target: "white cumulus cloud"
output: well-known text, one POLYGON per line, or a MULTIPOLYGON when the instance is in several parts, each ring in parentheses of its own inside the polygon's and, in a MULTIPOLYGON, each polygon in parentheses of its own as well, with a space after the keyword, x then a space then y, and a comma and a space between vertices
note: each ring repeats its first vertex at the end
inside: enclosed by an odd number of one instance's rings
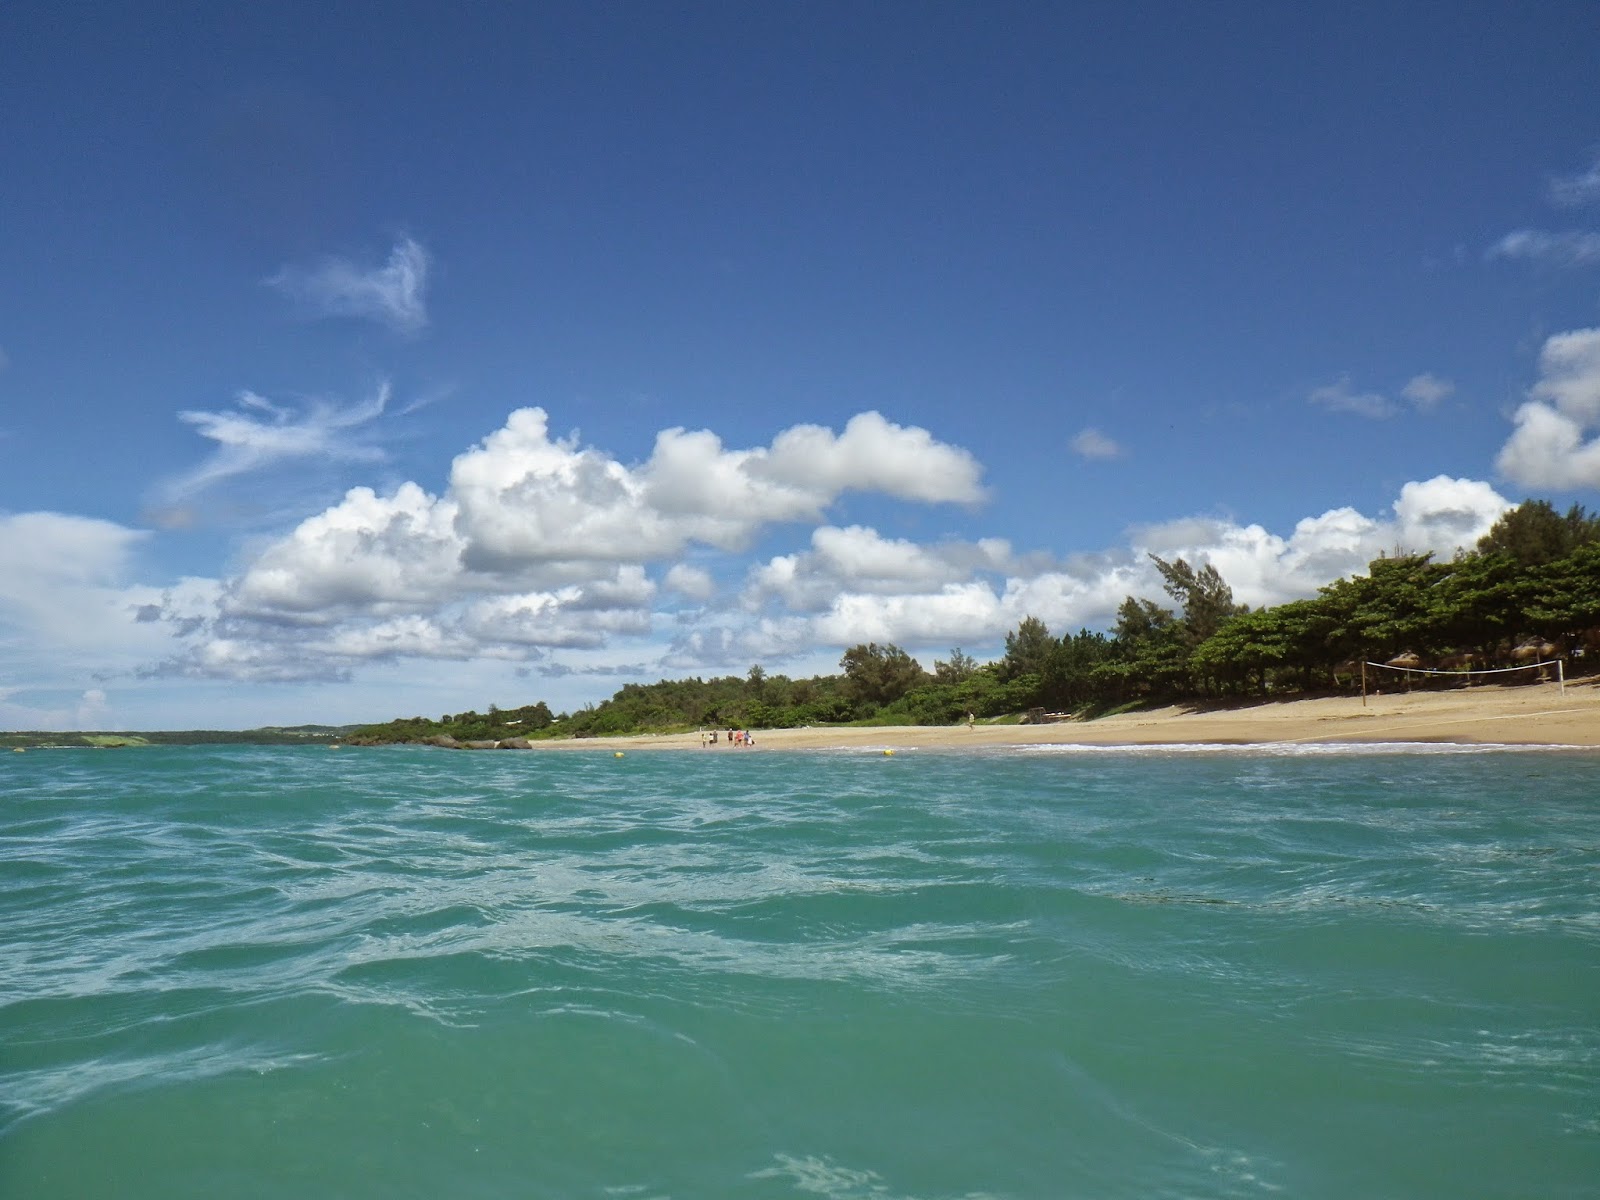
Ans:
MULTIPOLYGON (((39 513, 0 527, 0 602, 5 601, 9 544, 36 583, 18 586, 11 600, 34 595, 49 571, 66 574, 53 594, 76 621, 115 608, 119 631, 164 655, 154 673, 249 680, 341 679, 379 664, 409 661, 535 663, 542 673, 605 673, 644 660, 648 669, 703 670, 826 655, 859 641, 895 642, 918 652, 996 645, 1025 615, 1039 616, 1056 631, 1107 626, 1129 593, 1165 601, 1149 554, 1217 567, 1242 602, 1258 607, 1300 597, 1395 550, 1448 554, 1473 545, 1509 505, 1488 483, 1445 476, 1406 484, 1384 515, 1337 508, 1303 519, 1287 532, 1205 515, 1134 529, 1123 544, 1069 559, 1017 552, 1003 539, 919 541, 825 518, 846 491, 876 492, 916 503, 971 503, 982 497, 981 469, 966 451, 870 412, 835 431, 807 425, 784 430, 766 446, 730 447, 712 431, 663 430, 645 461, 629 464, 575 437, 552 437, 546 412, 528 407, 456 457, 440 493, 409 481, 384 494, 362 486, 259 549, 232 578, 159 590, 121 585, 126 557, 142 535, 108 524, 39 513), (745 548, 782 526, 801 526, 801 545, 746 567, 742 585, 719 596, 714 577, 731 574, 745 548), (60 545, 80 547, 64 556, 44 552, 60 545)), ((1580 424, 1600 421, 1600 330, 1551 338, 1526 410, 1580 424)), ((1433 375, 1418 375, 1401 392, 1413 404, 1437 403, 1450 386, 1433 375)))
POLYGON ((457 591, 463 543, 455 528, 456 505, 434 497, 409 481, 385 497, 364 486, 349 490, 342 502, 302 522, 290 534, 264 548, 231 585, 226 603, 230 615, 324 623, 350 613, 368 612, 383 615, 396 611, 417 611, 450 599, 457 591))
POLYGON ((979 463, 964 449, 937 441, 928 430, 897 425, 870 411, 853 416, 839 435, 819 425, 797 425, 777 435, 769 451, 758 453, 750 469, 753 478, 765 480, 771 486, 796 488, 815 497, 817 510, 845 491, 873 491, 915 502, 975 504, 984 498, 979 463))
MULTIPOLYGON (((919 543, 860 525, 816 527, 803 548, 750 567, 741 591, 717 605, 710 571, 678 560, 511 559, 492 571, 468 566, 460 503, 452 490, 438 497, 409 482, 386 497, 361 487, 265 549, 230 581, 184 580, 164 590, 127 583, 131 554, 146 535, 109 523, 45 513, 0 518, 0 613, 16 644, 39 644, 52 657, 125 673, 259 681, 338 680, 408 662, 499 664, 553 675, 721 669, 805 659, 825 670, 841 648, 863 641, 896 642, 919 654, 942 653, 951 646, 993 647, 1027 615, 1038 616, 1058 632, 1109 625, 1122 598, 1132 593, 1165 602, 1150 553, 1217 567, 1241 601, 1258 607, 1302 596, 1388 552, 1470 548, 1509 506, 1486 482, 1442 476, 1405 485, 1387 513, 1372 518, 1345 507, 1303 519, 1284 535, 1257 524, 1195 516, 1132 530, 1122 545, 1064 560, 1015 552, 1003 539, 919 543), (689 624, 675 611, 674 595, 702 601, 689 624)), ((637 485, 645 467, 623 468, 602 454, 564 443, 556 461, 592 453, 573 484, 586 472, 637 485)), ((1541 394, 1565 395, 1566 376, 1553 371, 1541 394)), ((714 562, 714 548, 696 551, 714 562)))
POLYGON ((663 578, 663 587, 688 599, 700 601, 709 600, 715 594, 716 586, 712 577, 706 570, 684 563, 678 563, 670 567, 663 578))
POLYGON ((1454 385, 1449 381, 1429 373, 1423 373, 1415 376, 1406 383, 1401 390, 1401 395, 1408 400, 1420 411, 1430 411, 1455 392, 1454 385))
POLYGON ((1510 505, 1486 482, 1442 476, 1406 484, 1385 517, 1369 517, 1345 507, 1300 520, 1287 537, 1260 526, 1206 517, 1186 518, 1133 530, 1127 545, 1053 565, 1037 565, 1001 552, 955 561, 950 548, 893 543, 869 530, 833 531, 866 548, 877 538, 894 549, 884 559, 901 567, 894 572, 826 553, 814 535, 812 551, 776 557, 750 572, 743 614, 728 614, 723 624, 682 634, 667 659, 672 665, 733 667, 742 661, 872 641, 937 652, 954 645, 994 645, 1026 616, 1037 616, 1057 632, 1110 625, 1123 598, 1133 594, 1168 603, 1149 554, 1217 568, 1241 602, 1257 607, 1309 596, 1336 578, 1361 573, 1374 558, 1397 551, 1448 554, 1474 545, 1510 505), (775 599, 784 605, 780 612, 768 611, 775 599))
POLYGON ((1600 486, 1600 365, 1600 327, 1560 333, 1546 340, 1540 356, 1540 378, 1513 417, 1515 429, 1497 457, 1496 468, 1506 478, 1528 487, 1566 489, 1600 486))
MULTIPOLYGON (((896 425, 875 412, 855 416, 841 432, 801 425, 780 433, 770 446, 730 450, 710 431, 665 430, 645 463, 631 466, 573 438, 552 438, 544 410, 513 411, 502 428, 456 457, 442 496, 408 481, 386 496, 361 486, 263 549, 225 587, 205 645, 168 665, 176 673, 264 678, 335 675, 366 659, 401 656, 463 658, 478 654, 527 655, 542 647, 592 646, 651 633, 659 587, 702 601, 715 592, 708 572, 677 561, 692 547, 737 551, 769 525, 815 520, 845 491, 872 491, 914 501, 970 503, 982 497, 981 469, 966 451, 938 441, 924 429, 896 425), (648 574, 651 567, 665 569, 660 586, 648 574)), ((854 531, 822 536, 818 551, 845 565, 876 554, 880 569, 910 571, 920 552, 854 531)))
POLYGON ((816 426, 798 426, 779 434, 770 447, 731 451, 710 431, 667 430, 658 435, 650 460, 632 469, 597 450, 578 447, 574 439, 551 440, 546 412, 534 407, 513 412, 504 427, 455 461, 451 478, 468 565, 488 571, 557 560, 649 561, 675 556, 692 542, 727 550, 740 549, 765 524, 815 520, 845 491, 873 491, 913 501, 969 503, 981 499, 980 468, 965 450, 938 442, 924 429, 894 425, 875 412, 854 416, 840 436, 816 426))
POLYGON ((1010 544, 995 538, 978 542, 924 545, 903 539, 886 538, 871 528, 822 526, 812 532, 810 550, 775 557, 751 569, 740 601, 747 610, 756 611, 775 599, 792 612, 814 612, 826 609, 842 594, 873 594, 896 595, 939 588, 968 579, 976 572, 997 572, 1010 560, 1010 544))
POLYGON ((1122 445, 1091 426, 1082 430, 1071 439, 1070 446, 1073 452, 1086 459, 1101 460, 1120 457, 1124 453, 1122 445))
MULTIPOLYGON (((151 535, 107 521, 53 512, 0 514, 0 678, 31 680, 81 688, 84 678, 132 670, 172 650, 180 616, 215 615, 217 588, 206 581, 184 580, 164 590, 134 583, 138 551, 151 535), (150 616, 172 612, 171 621, 156 623, 150 616)), ((58 713, 50 719, 57 727, 62 719, 58 713)))

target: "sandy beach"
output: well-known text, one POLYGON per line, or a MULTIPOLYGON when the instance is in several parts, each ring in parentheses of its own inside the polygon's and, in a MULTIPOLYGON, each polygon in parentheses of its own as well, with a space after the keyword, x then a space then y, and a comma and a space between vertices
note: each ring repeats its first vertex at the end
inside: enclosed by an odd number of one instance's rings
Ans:
POLYGON ((745 753, 773 750, 1002 748, 1008 746, 1052 744, 1109 745, 1424 742, 1600 747, 1600 680, 1588 679, 1560 688, 1555 682, 1533 685, 1392 693, 1367 697, 1333 697, 1204 708, 1175 706, 1084 721, 1069 721, 1039 725, 905 726, 756 730, 754 748, 730 747, 724 742, 704 749, 697 733, 534 742, 535 748, 563 750, 688 750, 709 753, 745 753))

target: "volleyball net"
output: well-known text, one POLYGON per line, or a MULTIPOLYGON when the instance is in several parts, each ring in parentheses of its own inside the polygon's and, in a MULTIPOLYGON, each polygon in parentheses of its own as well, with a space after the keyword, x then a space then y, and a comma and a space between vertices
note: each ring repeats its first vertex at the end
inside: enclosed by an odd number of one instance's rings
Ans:
MULTIPOLYGON (((1408 681, 1411 676, 1440 677, 1457 680, 1469 686, 1475 681, 1489 682, 1488 677, 1508 676, 1525 672, 1534 672, 1533 678, 1537 681, 1548 681, 1554 677, 1564 695, 1564 660, 1559 658, 1498 668, 1464 669, 1451 669, 1401 666, 1383 662, 1365 661, 1363 667, 1404 675, 1408 681)), ((1508 678, 1502 682, 1512 682, 1508 678)))

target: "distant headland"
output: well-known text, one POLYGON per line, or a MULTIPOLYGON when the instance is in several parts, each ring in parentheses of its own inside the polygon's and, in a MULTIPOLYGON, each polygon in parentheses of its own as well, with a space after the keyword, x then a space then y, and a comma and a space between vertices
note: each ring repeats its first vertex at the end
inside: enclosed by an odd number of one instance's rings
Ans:
POLYGON ((223 744, 284 745, 329 744, 341 743, 356 726, 303 725, 291 727, 267 727, 249 730, 136 731, 96 732, 22 731, 0 733, 0 748, 120 749, 158 745, 200 745, 223 744))

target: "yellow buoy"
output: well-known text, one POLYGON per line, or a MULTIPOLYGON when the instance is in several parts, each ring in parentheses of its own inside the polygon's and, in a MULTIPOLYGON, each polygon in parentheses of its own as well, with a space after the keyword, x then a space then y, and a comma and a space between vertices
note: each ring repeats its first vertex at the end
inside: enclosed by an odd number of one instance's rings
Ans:
POLYGON ((620 751, 614 752, 614 758, 620 758, 624 757, 624 752, 620 751))
POLYGON ((893 749, 885 749, 882 754, 887 757, 889 756, 893 756, 895 752, 893 749))

